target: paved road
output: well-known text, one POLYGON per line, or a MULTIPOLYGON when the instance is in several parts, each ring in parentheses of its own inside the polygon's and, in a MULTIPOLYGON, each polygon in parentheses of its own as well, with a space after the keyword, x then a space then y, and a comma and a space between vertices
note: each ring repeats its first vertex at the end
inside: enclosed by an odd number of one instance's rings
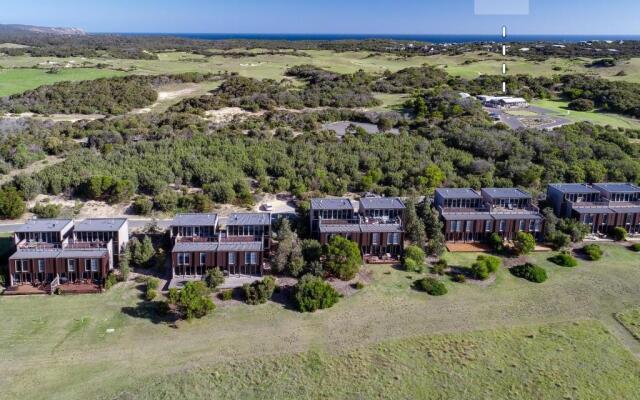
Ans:
MULTIPOLYGON (((523 111, 531 111, 546 117, 552 120, 552 122, 538 126, 537 129, 542 130, 550 130, 565 125, 573 123, 574 122, 566 118, 558 117, 554 115, 554 111, 534 106, 529 106, 523 111)), ((500 117, 500 121, 508 125, 512 129, 516 130, 521 128, 525 128, 525 126, 521 121, 519 117, 507 113, 501 109, 485 107, 485 111, 489 113, 497 113, 500 117)))

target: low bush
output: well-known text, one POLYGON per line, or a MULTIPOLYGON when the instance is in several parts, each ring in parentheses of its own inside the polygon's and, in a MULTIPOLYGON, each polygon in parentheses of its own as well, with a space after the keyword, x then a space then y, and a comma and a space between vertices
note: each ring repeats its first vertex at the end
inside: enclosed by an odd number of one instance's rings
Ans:
POLYGON ((271 276, 266 276, 263 280, 255 282, 251 284, 246 284, 242 287, 245 295, 245 299, 248 304, 254 305, 263 304, 270 300, 273 295, 274 291, 276 287, 276 283, 275 279, 271 276))
POLYGON ((560 266, 572 268, 577 266, 578 265, 578 261, 568 253, 561 253, 557 255, 550 258, 549 257, 549 261, 556 264, 560 266))
POLYGON ((405 251, 404 260, 405 267, 407 271, 421 272, 424 266, 426 256, 424 250, 417 246, 413 245, 407 247, 405 251), (408 262, 413 268, 410 270, 408 266, 408 262))
POLYGON ((447 268, 448 268, 448 264, 446 260, 442 259, 441 259, 434 263, 431 269, 432 273, 435 274, 440 275, 444 275, 447 268))
POLYGON ((148 301, 153 301, 157 296, 157 291, 154 289, 147 289, 146 293, 145 294, 145 299, 148 301))
POLYGON ((205 281, 210 290, 214 290, 218 287, 223 284, 225 279, 224 274, 219 268, 214 268, 209 270, 208 270, 205 277, 205 281))
POLYGON ((105 281, 105 289, 108 290, 112 288, 117 282, 117 278, 115 274, 111 273, 107 276, 107 277, 105 281))
POLYGON ((455 282, 460 283, 464 283, 466 282, 466 278, 465 275, 461 274, 456 274, 452 276, 452 280, 455 282))
POLYGON ((481 255, 477 257, 477 261, 480 262, 484 262, 486 265, 490 273, 494 273, 498 271, 498 270, 502 264, 502 260, 498 257, 486 255, 481 255))
POLYGON ((486 262, 478 261, 471 266, 471 272, 474 278, 480 280, 485 280, 489 278, 490 273, 487 265, 486 262))
POLYGON ((601 259, 603 255, 603 252, 600 246, 596 244, 589 244, 585 246, 584 245, 583 251, 587 258, 592 261, 596 261, 601 259))
POLYGON ((168 300, 169 304, 175 305, 178 304, 180 297, 180 293, 178 289, 176 288, 170 288, 168 292, 168 300))
POLYGON ((426 292, 430 295, 435 296, 440 296, 444 295, 448 292, 446 287, 443 283, 438 280, 434 278, 426 277, 428 278, 421 279, 415 282, 416 288, 422 291, 426 292))
POLYGON ((622 227, 615 227, 611 232, 610 236, 613 240, 618 241, 623 241, 627 239, 627 231, 622 227))
POLYGON ((359 281, 355 283, 354 282, 353 287, 358 290, 362 290, 363 289, 365 285, 361 282, 359 281))
POLYGON ((159 279, 155 278, 148 278, 146 282, 147 284, 147 290, 154 290, 158 289, 160 283, 159 279))
POLYGON ((224 301, 228 301, 232 299, 233 297, 233 290, 229 289, 231 290, 225 290, 221 291, 218 295, 219 299, 223 300, 224 301))
POLYGON ((338 302, 340 296, 336 290, 328 283, 321 278, 311 275, 304 275, 294 288, 293 297, 299 311, 304 312, 314 312, 317 310, 329 308, 338 302))
POLYGON ((418 264, 416 264, 415 260, 411 259, 405 259, 404 262, 404 267, 406 271, 419 273, 423 270, 421 266, 418 266, 418 264))
POLYGON ((631 244, 630 249, 635 252, 640 252, 640 243, 636 243, 632 245, 631 244))
POLYGON ((513 275, 517 277, 522 278, 535 283, 541 283, 547 280, 547 275, 546 271, 542 268, 532 264, 528 263, 513 267, 510 270, 513 275))

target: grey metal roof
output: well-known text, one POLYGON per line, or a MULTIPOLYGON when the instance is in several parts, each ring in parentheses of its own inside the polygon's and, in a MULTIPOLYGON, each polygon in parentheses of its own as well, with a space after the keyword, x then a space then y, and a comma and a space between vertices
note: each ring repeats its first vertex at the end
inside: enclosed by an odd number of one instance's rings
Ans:
POLYGON ((344 198, 315 198, 311 200, 311 209, 318 210, 335 210, 333 209, 342 210, 353 210, 354 206, 350 199, 344 198))
POLYGON ((496 220, 541 220, 542 216, 537 213, 492 213, 491 216, 496 220))
POLYGON ((171 224, 171 226, 216 226, 217 224, 218 218, 217 214, 184 213, 186 214, 177 214, 171 224))
POLYGON ((106 249, 64 249, 58 254, 57 258, 101 258, 109 253, 106 249))
POLYGON ((324 225, 320 225, 319 229, 321 233, 357 233, 361 232, 360 225, 356 224, 328 224, 324 225))
POLYGON ((217 251, 225 252, 226 251, 248 251, 259 252, 263 250, 263 242, 230 242, 228 243, 219 243, 217 251))
POLYGON ((563 193, 569 193, 586 194, 599 193, 599 191, 588 185, 579 183, 559 183, 555 184, 549 184, 549 186, 563 193))
POLYGON ((373 233, 382 232, 386 233, 389 232, 393 233, 397 232, 398 233, 403 231, 400 224, 361 224, 360 226, 362 233, 373 233))
POLYGON ((530 194, 516 188, 483 188, 482 192, 492 198, 498 198, 521 199, 526 199, 531 198, 530 194))
POLYGON ((615 193, 633 193, 640 192, 640 187, 629 183, 598 183, 593 185, 594 188, 600 190, 604 192, 615 193))
POLYGON ((490 213, 486 212, 479 212, 477 213, 443 213, 442 216, 445 220, 454 221, 463 221, 484 220, 491 220, 493 219, 490 213))
POLYGON ((404 203, 399 198, 393 197, 366 197, 360 199, 360 207, 364 209, 405 209, 406 207, 404 203))
POLYGON ((229 216, 226 223, 227 226, 256 225, 270 225, 271 221, 271 216, 267 213, 234 213, 229 216))
POLYGON ((447 199, 456 199, 460 198, 465 199, 480 199, 481 195, 473 189, 467 188, 440 188, 435 190, 442 198, 447 199))
POLYGON ((27 250, 19 250, 9 257, 10 260, 31 259, 37 259, 56 258, 60 252, 60 249, 40 250, 31 250, 25 249, 27 250))
POLYGON ((73 221, 69 219, 36 219, 32 220, 29 220, 24 224, 14 231, 19 233, 38 232, 60 232, 71 224, 72 226, 73 221))
POLYGON ((579 206, 574 205, 571 209, 575 211, 582 214, 614 214, 615 212, 614 210, 608 207, 603 206, 599 207, 579 206))
POLYGON ((640 213, 640 206, 618 206, 614 203, 609 207, 613 210, 618 213, 640 213))
POLYGON ((218 242, 179 242, 174 245, 172 252, 215 252, 218 247, 218 242))
POLYGON ((80 232, 111 232, 118 231, 126 222, 127 224, 127 219, 123 218, 98 218, 94 219, 87 219, 76 223, 73 231, 80 232))

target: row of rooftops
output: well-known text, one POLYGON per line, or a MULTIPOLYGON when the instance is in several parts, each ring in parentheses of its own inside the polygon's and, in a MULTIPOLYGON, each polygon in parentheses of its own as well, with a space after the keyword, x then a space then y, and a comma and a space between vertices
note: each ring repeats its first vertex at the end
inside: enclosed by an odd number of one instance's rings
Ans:
POLYGON ((555 189, 564 194, 602 194, 607 195, 615 193, 640 193, 640 187, 630 183, 597 183, 589 185, 590 184, 576 183, 560 183, 558 184, 550 184, 549 187, 555 189))
POLYGON ((484 197, 492 199, 531 199, 531 194, 517 188, 484 188, 479 192, 469 188, 441 188, 436 190, 436 193, 440 195, 444 199, 481 199, 484 197))
POLYGON ((317 198, 311 199, 311 209, 318 210, 354 210, 358 209, 365 210, 401 210, 406 208, 404 202, 400 199, 396 197, 365 197, 357 201, 346 198, 317 198))
POLYGON ((123 218, 97 218, 95 219, 88 219, 76 222, 70 219, 35 219, 29 220, 24 224, 15 230, 16 233, 39 232, 59 232, 72 228, 77 232, 111 232, 120 230, 125 223, 127 223, 127 219, 123 218))
MULTIPOLYGON (((217 214, 182 213, 176 215, 171 224, 172 227, 177 226, 217 226, 219 222, 219 218, 217 214)), ((234 213, 229 216, 226 221, 226 226, 266 225, 271 225, 271 215, 268 213, 234 213)))
POLYGON ((108 254, 108 248, 98 248, 94 247, 82 248, 69 247, 67 248, 24 249, 20 249, 10 257, 10 260, 17 259, 25 260, 30 259, 45 259, 58 258, 62 259, 73 258, 101 258, 108 254))
POLYGON ((172 252, 228 252, 232 251, 247 252, 262 252, 264 249, 264 242, 254 241, 252 242, 176 242, 173 248, 172 252))
POLYGON ((361 223, 353 224, 346 223, 342 224, 320 224, 319 229, 320 233, 399 233, 404 232, 400 223, 387 224, 365 224, 361 223))

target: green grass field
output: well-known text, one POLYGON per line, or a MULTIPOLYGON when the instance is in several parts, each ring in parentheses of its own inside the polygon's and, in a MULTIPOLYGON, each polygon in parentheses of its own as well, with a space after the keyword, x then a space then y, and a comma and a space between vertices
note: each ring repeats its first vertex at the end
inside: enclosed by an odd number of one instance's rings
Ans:
POLYGON ((635 129, 640 129, 640 120, 629 118, 615 114, 605 113, 595 111, 589 112, 583 112, 568 110, 568 102, 548 100, 534 100, 531 105, 537 106, 554 111, 554 115, 560 116, 576 122, 591 122, 595 124, 606 125, 610 125, 616 127, 635 129))
POLYGON ((621 322, 639 341, 640 339, 640 307, 630 309, 620 313, 616 314, 617 320, 621 322))
POLYGON ((45 85, 63 81, 71 81, 90 80, 105 77, 109 77, 123 75, 121 72, 105 69, 79 68, 61 69, 58 73, 52 74, 43 69, 0 69, 0 96, 5 96, 19 93, 45 85))
MULTIPOLYGON (((126 391, 137 394, 129 398, 173 398, 177 390, 185 398, 200 398, 215 385, 218 391, 240 389, 249 397, 320 398, 325 390, 337 390, 336 397, 351 398, 349 390, 373 390, 390 381, 390 386, 379 395, 393 393, 402 382, 404 398, 420 398, 431 391, 438 398, 438 387, 453 398, 514 398, 508 393, 520 393, 519 398, 599 398, 627 398, 637 392, 638 361, 630 358, 632 353, 640 356, 640 344, 612 316, 640 302, 638 255, 621 246, 605 245, 605 257, 599 262, 582 261, 576 269, 561 268, 547 261, 549 253, 535 253, 530 259, 549 271, 549 281, 539 285, 517 279, 503 268, 489 284, 446 282, 449 294, 435 299, 410 287, 421 275, 383 266, 368 267, 371 282, 355 295, 342 299, 334 308, 309 315, 292 311, 277 302, 255 307, 227 302, 205 319, 170 327, 145 308, 136 289, 122 285, 101 296, 0 298, 0 341, 4 344, 0 361, 2 393, 9 398, 65 399, 70 398, 111 398, 126 391), (355 386, 344 386, 349 377, 319 386, 322 377, 335 377, 334 367, 349 365, 355 386), (556 323, 591 319, 600 321, 549 326, 556 323), (308 387, 299 387, 298 376, 311 379, 308 387), (589 386, 585 371, 599 383, 589 386), (439 358, 429 359, 428 346, 439 358), (502 374, 484 367, 498 368, 505 368, 502 374), (548 375, 554 384, 548 387, 544 378, 548 375), (492 377, 480 383, 483 372, 492 377), (541 340, 530 340, 528 333, 541 340), (200 382, 192 387, 192 379, 200 382)), ((470 266, 477 254, 447 254, 450 265, 470 266)), ((219 397, 234 397, 236 393, 226 392, 219 397)))
MULTIPOLYGON (((427 64, 445 68, 451 74, 471 79, 483 74, 500 74, 500 69, 503 58, 498 55, 481 55, 473 53, 453 56, 423 56, 406 58, 389 55, 372 54, 367 52, 348 52, 336 53, 331 51, 313 50, 303 51, 301 55, 283 54, 272 55, 260 54, 261 50, 256 49, 257 56, 236 58, 219 56, 208 57, 180 52, 159 53, 159 60, 124 60, 104 58, 86 59, 76 57, 65 58, 32 57, 26 56, 0 57, 0 66, 6 70, 0 70, 0 96, 18 93, 45 84, 65 80, 94 79, 98 77, 125 74, 121 70, 126 70, 131 74, 152 74, 190 72, 214 72, 223 71, 236 72, 242 75, 262 79, 282 79, 287 68, 302 64, 312 64, 340 73, 352 73, 360 69, 373 73, 381 73, 387 70, 395 71, 408 67, 427 64), (110 69, 83 69, 63 70, 57 75, 46 74, 45 70, 36 70, 35 68, 48 61, 56 61, 62 64, 72 62, 79 64, 86 62, 94 65, 99 63, 108 64, 110 69), (18 71, 13 68, 27 68, 18 71), (303 52, 311 57, 302 56, 303 52)), ((562 73, 582 73, 595 74, 611 79, 621 79, 640 83, 640 59, 632 59, 615 68, 588 69, 584 66, 590 61, 586 59, 569 60, 565 59, 551 59, 544 62, 533 62, 517 57, 509 57, 508 62, 510 74, 530 74, 536 76, 550 76, 562 73), (623 69, 628 76, 622 77, 615 76, 623 69)))

